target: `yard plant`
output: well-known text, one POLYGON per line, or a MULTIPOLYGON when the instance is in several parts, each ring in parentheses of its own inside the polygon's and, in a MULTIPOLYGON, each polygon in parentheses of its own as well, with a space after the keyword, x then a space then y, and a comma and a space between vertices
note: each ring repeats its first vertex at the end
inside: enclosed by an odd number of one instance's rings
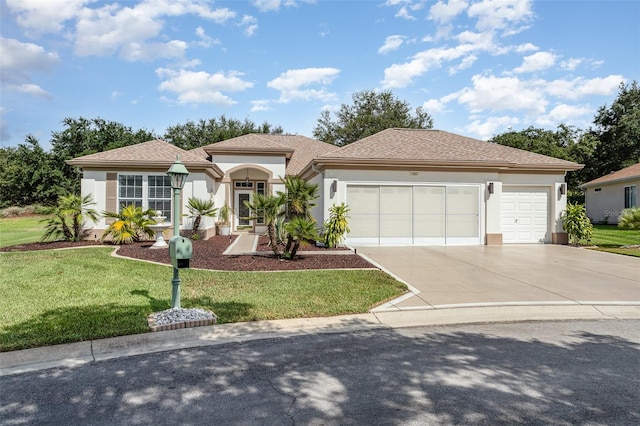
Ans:
POLYGON ((128 205, 119 212, 103 212, 103 217, 115 219, 104 232, 102 236, 103 240, 110 237, 115 244, 129 244, 135 242, 142 241, 148 238, 152 238, 156 233, 148 226, 156 222, 150 218, 156 214, 152 209, 145 210, 141 207, 133 205, 128 205))
POLYGON ((568 203, 566 209, 562 214, 563 228, 567 231, 570 243, 577 244, 588 242, 591 238, 593 227, 586 213, 584 205, 568 203))
POLYGON ((194 197, 190 197, 186 206, 189 213, 187 216, 193 220, 192 231, 192 238, 198 238, 199 236, 198 232, 203 217, 215 217, 218 211, 218 209, 214 207, 214 203, 213 199, 205 200, 194 197))

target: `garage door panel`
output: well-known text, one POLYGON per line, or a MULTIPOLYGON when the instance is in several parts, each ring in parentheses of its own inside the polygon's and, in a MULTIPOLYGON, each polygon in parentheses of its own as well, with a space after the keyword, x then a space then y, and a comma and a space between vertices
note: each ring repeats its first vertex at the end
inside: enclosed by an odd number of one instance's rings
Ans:
POLYGON ((549 241, 548 222, 548 199, 549 189, 542 187, 505 187, 503 189, 501 207, 502 207, 501 220, 503 240, 504 243, 543 243, 549 241))
POLYGON ((351 209, 350 232, 347 237, 349 244, 437 245, 450 244, 479 244, 479 186, 453 185, 449 186, 395 185, 370 186, 362 185, 347 185, 347 203, 351 209))

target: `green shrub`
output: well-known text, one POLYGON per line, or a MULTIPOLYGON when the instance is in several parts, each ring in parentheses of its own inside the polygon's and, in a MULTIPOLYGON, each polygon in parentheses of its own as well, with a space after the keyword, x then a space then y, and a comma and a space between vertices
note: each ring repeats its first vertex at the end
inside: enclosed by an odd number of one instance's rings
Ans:
POLYGON ((324 244, 328 247, 335 247, 340 244, 341 244, 345 234, 350 232, 348 225, 349 214, 350 209, 343 203, 339 205, 334 205, 329 209, 330 215, 329 219, 324 224, 323 234, 324 244))
POLYGON ((11 206, 6 208, 2 210, 2 217, 5 218, 17 217, 23 214, 24 210, 23 208, 15 206, 11 206))
POLYGON ((624 209, 621 214, 618 218, 618 227, 625 229, 635 229, 640 230, 640 207, 635 207, 633 208, 624 209))
POLYGON ((585 206, 581 204, 577 204, 569 203, 566 208, 561 217, 563 224, 563 228, 567 231, 569 238, 569 242, 573 244, 579 244, 582 242, 587 242, 591 239, 593 227, 586 213, 585 206))

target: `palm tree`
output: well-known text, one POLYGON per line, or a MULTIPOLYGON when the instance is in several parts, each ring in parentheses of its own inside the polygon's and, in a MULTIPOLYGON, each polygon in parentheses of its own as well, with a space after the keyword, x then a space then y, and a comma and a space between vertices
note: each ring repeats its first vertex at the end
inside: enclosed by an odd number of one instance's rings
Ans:
MULTIPOLYGON (((245 201, 244 203, 254 214, 259 214, 261 218, 263 218, 266 225, 271 247, 274 253, 278 258, 280 255, 275 227, 276 220, 284 214, 283 209, 285 202, 284 196, 281 194, 268 196, 256 192, 253 196, 251 201, 245 201)), ((256 215, 250 219, 257 219, 256 215)))
POLYGON ((192 237, 198 233, 202 218, 203 217, 215 217, 217 213, 218 209, 214 207, 214 203, 213 199, 205 200, 194 197, 190 197, 188 201, 187 206, 186 206, 189 213, 188 217, 193 219, 192 233, 192 237))
POLYGON ((301 241, 314 241, 319 237, 316 228, 316 222, 306 217, 293 217, 286 225, 286 229, 289 237, 293 242, 290 253, 287 251, 285 255, 290 259, 294 258, 299 248, 301 241))
POLYGON ((324 242, 327 247, 335 247, 342 242, 345 233, 349 233, 350 229, 348 223, 350 209, 344 202, 339 205, 334 205, 329 209, 330 215, 329 219, 324 224, 324 242))
POLYGON ((101 238, 104 239, 110 235, 116 244, 128 244, 134 242, 142 241, 146 237, 152 238, 155 233, 149 226, 156 222, 150 218, 156 213, 151 209, 143 210, 142 207, 137 207, 134 205, 128 205, 122 209, 120 213, 108 212, 103 212, 104 216, 116 219, 105 231, 101 238))
POLYGON ((90 206, 95 205, 90 194, 83 197, 73 194, 59 197, 58 204, 49 211, 50 217, 42 220, 45 222, 45 233, 42 238, 42 241, 61 238, 65 241, 80 241, 84 236, 83 229, 87 219, 95 223, 98 221, 98 212, 90 206))
MULTIPOLYGON (((286 193, 279 192, 279 195, 285 197, 287 210, 286 216, 290 220, 297 218, 304 218, 309 220, 314 223, 316 222, 311 213, 311 209, 316 205, 314 201, 319 197, 318 192, 319 185, 309 183, 299 177, 287 176, 281 179, 286 189, 286 193)), ((285 252, 290 252, 295 240, 292 234, 288 234, 285 252)))

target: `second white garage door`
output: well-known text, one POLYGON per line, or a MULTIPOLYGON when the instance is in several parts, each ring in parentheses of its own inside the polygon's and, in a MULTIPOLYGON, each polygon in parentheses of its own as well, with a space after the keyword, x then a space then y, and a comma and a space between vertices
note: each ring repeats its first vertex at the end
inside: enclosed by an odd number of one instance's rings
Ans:
POLYGON ((502 216, 501 225, 502 229, 503 243, 549 243, 548 219, 549 215, 548 196, 548 189, 543 187, 519 187, 503 186, 501 207, 502 205, 502 216))
POLYGON ((346 238, 351 245, 434 245, 457 244, 480 244, 479 207, 479 187, 474 185, 433 186, 427 185, 404 186, 392 185, 347 185, 347 203, 351 211, 349 224, 351 231, 346 238))

